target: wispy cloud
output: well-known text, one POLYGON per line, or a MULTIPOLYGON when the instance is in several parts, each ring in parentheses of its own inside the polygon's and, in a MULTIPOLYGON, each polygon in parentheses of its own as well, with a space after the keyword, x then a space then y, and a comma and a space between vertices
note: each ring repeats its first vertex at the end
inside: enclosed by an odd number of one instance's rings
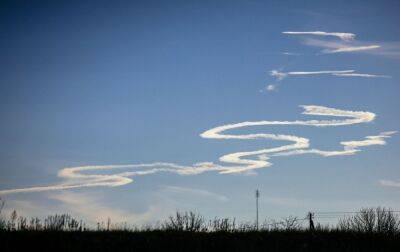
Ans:
POLYGON ((277 70, 272 70, 271 72, 270 70, 270 75, 274 77, 278 80, 282 80, 287 77, 294 76, 306 76, 325 75, 329 75, 341 77, 356 77, 375 78, 382 78, 382 77, 386 78, 390 76, 372 74, 358 73, 354 70, 335 70, 313 71, 299 71, 285 72, 281 72, 277 70))
POLYGON ((283 55, 292 56, 299 56, 303 54, 298 53, 286 52, 282 52, 283 55))
POLYGON ((303 45, 318 47, 324 49, 320 52, 323 54, 344 53, 362 53, 381 56, 393 58, 400 58, 400 42, 372 42, 354 41, 350 42, 338 41, 325 40, 310 38, 306 38, 302 40, 303 45))
POLYGON ((352 33, 334 32, 315 31, 284 31, 283 34, 296 35, 304 35, 323 36, 332 36, 337 37, 344 41, 349 41, 354 40, 356 35, 352 33))
POLYGON ((297 207, 307 205, 307 203, 303 200, 305 199, 300 199, 284 197, 271 197, 267 196, 262 199, 261 202, 275 206, 292 207, 297 207))
POLYGON ((172 186, 164 186, 163 189, 164 191, 176 193, 181 194, 185 194, 197 197, 205 197, 215 199, 223 202, 228 201, 228 197, 225 196, 217 193, 202 189, 184 187, 172 186))
POLYGON ((17 210, 19 216, 44 218, 49 215, 60 213, 68 213, 74 216, 78 216, 88 224, 91 225, 96 225, 97 222, 107 221, 107 217, 111 219, 113 223, 124 223, 122 222, 133 223, 138 225, 147 223, 162 212, 162 208, 159 206, 150 204, 147 209, 139 213, 133 212, 131 208, 129 211, 111 206, 104 200, 96 195, 80 192, 81 193, 62 191, 44 193, 44 199, 13 200, 7 201, 6 207, 3 212, 8 215, 14 210, 17 210))
MULTIPOLYGON (((58 176, 63 179, 63 182, 53 185, 19 188, 15 189, 1 190, 0 194, 5 194, 25 192, 37 192, 78 188, 103 186, 108 187, 113 187, 125 185, 133 182, 132 177, 137 177, 162 172, 168 172, 183 175, 194 175, 211 171, 215 171, 221 174, 254 172, 255 170, 268 167, 272 165, 269 161, 271 157, 279 155, 282 156, 296 155, 309 153, 324 156, 348 155, 360 151, 360 147, 379 144, 380 145, 385 143, 384 138, 388 138, 396 132, 384 132, 375 136, 369 136, 364 140, 346 141, 340 143, 344 146, 344 150, 330 151, 319 150, 310 148, 310 140, 306 138, 294 135, 270 134, 263 133, 251 134, 225 134, 226 131, 256 126, 267 126, 271 125, 280 126, 289 125, 298 126, 329 127, 350 125, 370 122, 375 119, 375 114, 370 112, 343 110, 313 105, 306 105, 301 106, 304 110, 303 114, 308 115, 338 117, 343 119, 321 120, 270 121, 249 121, 215 127, 200 134, 202 138, 223 140, 232 139, 245 140, 258 139, 282 141, 290 143, 278 147, 268 148, 252 151, 237 152, 224 155, 219 158, 219 162, 230 165, 217 164, 213 162, 206 162, 196 163, 190 166, 159 162, 146 164, 110 165, 101 165, 83 166, 64 168, 59 171, 58 176), (112 171, 116 172, 112 174, 101 174, 95 173, 101 171, 112 171)), ((73 203, 73 199, 67 197, 63 200, 73 203)))
POLYGON ((91 223, 94 224, 98 222, 105 221, 109 218, 115 223, 121 223, 126 222, 138 224, 148 222, 155 213, 155 208, 151 206, 148 210, 138 214, 131 211, 127 211, 120 209, 113 208, 106 205, 97 197, 90 196, 84 193, 60 192, 56 192, 58 193, 53 193, 48 196, 49 198, 57 201, 62 204, 62 209, 66 210, 73 215, 81 216, 91 223))
POLYGON ((380 48, 380 46, 378 45, 370 45, 366 46, 345 46, 337 48, 333 50, 325 50, 322 52, 329 53, 334 53, 351 52, 355 52, 368 50, 380 48))
POLYGON ((369 74, 357 73, 341 73, 339 74, 333 74, 334 76, 347 77, 356 77, 373 78, 390 78, 390 76, 384 75, 369 74))
POLYGON ((378 185, 382 186, 383 187, 393 187, 400 188, 400 181, 387 180, 383 180, 383 179, 378 181, 378 185))
POLYGON ((269 92, 273 92, 277 90, 278 84, 269 84, 267 85, 262 89, 259 91, 260 93, 269 92))
POLYGON ((272 84, 268 84, 270 85, 267 85, 265 89, 268 91, 274 91, 276 89, 276 85, 272 84))
MULTIPOLYGON (((40 217, 42 218, 46 216, 54 213, 56 209, 52 206, 47 205, 43 204, 39 204, 38 202, 31 200, 21 200, 15 199, 17 200, 7 201, 3 210, 2 213, 3 216, 10 216, 11 213, 15 210, 17 210, 19 216, 32 217, 40 217)), ((62 212, 64 211, 60 211, 58 212, 62 212)))

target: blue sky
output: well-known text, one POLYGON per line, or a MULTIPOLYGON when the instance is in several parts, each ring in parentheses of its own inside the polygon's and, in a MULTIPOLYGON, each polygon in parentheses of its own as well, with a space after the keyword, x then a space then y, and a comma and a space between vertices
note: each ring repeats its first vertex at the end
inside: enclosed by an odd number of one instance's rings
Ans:
MULTIPOLYGON (((56 174, 65 167, 137 164, 164 162, 187 166, 200 162, 218 162, 218 158, 226 154, 282 146, 282 142, 263 139, 244 140, 201 138, 201 133, 218 126, 248 121, 332 120, 330 116, 303 115, 299 105, 315 105, 349 111, 366 111, 376 114, 375 119, 364 123, 333 127, 313 127, 290 125, 259 126, 228 132, 238 134, 262 133, 291 135, 310 139, 310 149, 328 150, 343 150, 342 141, 362 141, 367 136, 378 136, 383 132, 399 130, 399 84, 400 36, 399 19, 400 3, 396 1, 337 1, 333 2, 309 1, 212 1, 119 1, 55 2, 3 1, 0 10, 0 66, 0 113, 2 120, 0 127, 0 190, 55 185, 66 182, 56 174), (286 31, 324 31, 356 34, 355 39, 347 41, 339 37, 307 34, 282 34, 286 31), (289 72, 340 71, 345 70, 372 76, 340 76, 329 74, 290 75, 289 72), (333 53, 334 49, 372 46, 380 48, 333 53), (273 69, 288 75, 281 80, 270 75, 273 69)), ((397 165, 400 161, 398 135, 394 134, 382 145, 363 146, 356 154, 326 157, 313 154, 271 157, 271 166, 244 173, 226 174, 210 171, 195 175, 182 175, 166 172, 131 177, 134 182, 115 187, 101 186, 36 192, 10 193, 1 195, 7 202, 7 209, 15 208, 28 216, 59 212, 69 212, 91 221, 110 216, 116 220, 143 223, 161 219, 177 210, 195 210, 209 217, 219 216, 250 220, 254 219, 254 189, 261 189, 260 213, 263 218, 278 218, 289 215, 304 215, 311 210, 356 210, 363 206, 381 205, 399 209, 400 172, 397 165)), ((101 171, 109 175, 115 171, 101 171)))

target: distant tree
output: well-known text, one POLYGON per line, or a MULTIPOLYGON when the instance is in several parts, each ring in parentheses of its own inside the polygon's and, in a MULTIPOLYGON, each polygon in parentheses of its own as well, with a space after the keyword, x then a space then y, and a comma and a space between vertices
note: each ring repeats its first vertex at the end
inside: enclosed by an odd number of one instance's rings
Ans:
POLYGON ((46 230, 59 231, 75 231, 79 230, 81 225, 80 222, 75 219, 69 215, 67 214, 56 215, 58 214, 54 215, 51 215, 46 217, 44 223, 44 229, 46 230))
POLYGON ((15 211, 17 210, 13 210, 13 211, 10 216, 10 219, 8 220, 7 227, 8 230, 16 230, 16 224, 18 216, 17 212, 15 211))
POLYGON ((263 224, 263 229, 274 230, 279 230, 292 231, 301 229, 301 224, 302 224, 299 218, 297 217, 291 216, 287 216, 289 217, 284 218, 280 221, 272 220, 263 224))
POLYGON ((28 228, 27 222, 27 218, 22 216, 19 216, 18 218, 18 222, 17 229, 20 230, 27 230, 28 228))
POLYGON ((163 224, 163 229, 167 230, 180 231, 188 231, 193 232, 206 231, 207 229, 206 227, 204 218, 200 215, 196 213, 189 211, 191 212, 186 212, 182 213, 178 212, 173 216, 170 216, 168 220, 163 224))
POLYGON ((236 230, 236 220, 234 219, 224 218, 220 219, 218 218, 214 218, 214 219, 209 221, 208 229, 209 231, 220 232, 232 232, 236 230))
POLYGON ((378 207, 376 208, 365 208, 361 209, 358 213, 353 216, 348 216, 340 219, 338 223, 338 230, 348 231, 367 232, 392 233, 400 232, 400 220, 399 216, 389 209, 378 207))
POLYGON ((42 230, 43 226, 42 228, 41 220, 40 219, 36 217, 32 217, 30 221, 29 228, 30 230, 34 230, 37 231, 42 230))
POLYGON ((288 217, 283 219, 281 223, 283 229, 289 231, 295 230, 299 230, 301 226, 301 223, 298 217, 290 216, 288 217))
POLYGON ((5 201, 4 200, 0 198, 0 230, 2 230, 6 229, 6 224, 7 224, 5 219, 2 215, 2 211, 4 207, 5 203, 5 201))

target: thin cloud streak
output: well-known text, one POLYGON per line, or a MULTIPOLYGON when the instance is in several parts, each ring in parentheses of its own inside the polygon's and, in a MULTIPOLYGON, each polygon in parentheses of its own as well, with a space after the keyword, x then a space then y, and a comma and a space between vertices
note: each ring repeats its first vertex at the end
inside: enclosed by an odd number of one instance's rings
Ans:
POLYGON ((379 44, 376 42, 371 42, 353 41, 350 43, 346 43, 342 41, 330 41, 318 39, 310 38, 306 38, 302 40, 302 44, 309 46, 318 47, 324 49, 320 52, 323 54, 342 53, 360 53, 381 56, 398 59, 400 56, 400 42, 379 42, 379 44))
POLYGON ((392 76, 382 75, 369 74, 357 73, 340 73, 338 74, 333 74, 334 76, 347 77, 356 77, 373 78, 389 78, 392 76))
POLYGON ((378 185, 382 186, 383 187, 393 187, 400 188, 400 181, 387 180, 383 180, 383 179, 378 181, 378 185))
POLYGON ((281 53, 284 55, 291 56, 300 56, 303 54, 298 53, 286 52, 281 53))
POLYGON ((358 73, 354 70, 335 70, 313 71, 297 71, 285 72, 281 72, 277 70, 272 70, 271 72, 270 70, 270 75, 276 78, 278 81, 282 80, 287 77, 294 76, 307 76, 324 75, 328 75, 342 77, 356 77, 375 78, 387 78, 391 76, 371 74, 359 73, 358 73))
POLYGON ((64 209, 68 209, 68 212, 84 217, 88 221, 93 224, 105 221, 104 218, 109 218, 115 223, 124 223, 128 222, 141 223, 146 223, 155 215, 157 209, 151 205, 149 209, 142 213, 136 213, 129 211, 118 209, 113 208, 106 205, 99 199, 95 197, 90 196, 83 193, 62 192, 60 193, 53 193, 48 196, 50 199, 55 200, 62 204, 64 209))
POLYGON ((229 200, 225 195, 223 195, 206 190, 200 189, 191 188, 174 186, 166 186, 162 189, 165 191, 174 193, 187 194, 192 196, 201 197, 205 197, 217 199, 217 200, 225 202, 229 200))
POLYGON ((369 45, 367 46, 350 46, 340 47, 336 49, 332 50, 325 50, 322 52, 327 53, 336 53, 351 52, 355 52, 369 50, 380 48, 382 46, 376 45, 369 45))
POLYGON ((310 149, 310 140, 301 136, 289 135, 260 133, 252 134, 226 134, 225 132, 230 130, 250 127, 254 126, 285 125, 311 126, 314 127, 329 127, 351 125, 372 122, 375 118, 375 114, 370 112, 343 110, 313 105, 301 105, 304 110, 302 114, 307 115, 337 117, 343 119, 319 120, 271 121, 249 121, 225 125, 213 128, 204 132, 200 136, 203 138, 225 140, 232 139, 247 140, 260 139, 281 141, 285 141, 290 143, 278 147, 262 149, 253 151, 231 153, 220 157, 218 161, 231 165, 216 164, 212 162, 206 162, 196 163, 190 166, 159 162, 146 164, 110 165, 84 166, 64 168, 59 171, 58 176, 64 181, 54 185, 1 190, 0 194, 7 194, 25 192, 40 192, 52 190, 63 190, 67 189, 104 186, 107 187, 113 187, 125 185, 133 182, 132 177, 137 177, 162 172, 174 173, 180 175, 194 175, 211 171, 215 171, 221 174, 238 173, 250 173, 262 168, 266 168, 272 165, 268 160, 274 156, 286 156, 310 153, 323 156, 352 155, 359 151, 359 148, 372 145, 381 145, 385 144, 384 138, 388 138, 396 132, 384 132, 376 136, 367 136, 365 140, 360 140, 341 142, 345 150, 331 151, 327 151, 315 149, 310 149), (105 171, 118 171, 121 170, 130 170, 128 171, 123 171, 112 174, 97 174, 94 172, 105 171))
POLYGON ((355 39, 356 35, 352 33, 334 32, 315 31, 284 31, 283 34, 296 35, 304 35, 323 36, 332 36, 337 37, 344 41, 350 41, 355 39))
POLYGON ((279 80, 281 80, 289 76, 293 76, 312 75, 324 75, 329 74, 327 75, 334 74, 339 74, 352 73, 356 71, 354 70, 350 70, 330 71, 331 70, 323 71, 303 71, 285 72, 281 72, 277 70, 271 70, 270 73, 271 76, 275 77, 279 80))

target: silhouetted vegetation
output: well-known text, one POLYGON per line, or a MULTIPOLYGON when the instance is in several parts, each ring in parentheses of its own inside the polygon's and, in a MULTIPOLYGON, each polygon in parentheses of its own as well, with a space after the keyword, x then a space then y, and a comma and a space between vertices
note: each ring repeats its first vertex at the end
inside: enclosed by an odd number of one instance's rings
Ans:
POLYGON ((309 230, 307 224, 307 218, 300 218, 291 216, 278 221, 274 220, 264 221, 259 228, 253 223, 237 223, 236 219, 224 218, 215 218, 211 220, 207 220, 198 213, 190 212, 178 212, 162 222, 152 225, 147 225, 140 227, 130 226, 126 223, 115 224, 109 219, 89 228, 84 222, 76 219, 67 214, 49 216, 43 219, 35 218, 28 219, 19 215, 16 211, 11 212, 10 216, 6 217, 1 212, 5 202, 0 203, 0 245, 1 251, 20 251, 29 249, 38 248, 55 251, 85 251, 89 250, 100 251, 163 251, 167 250, 182 251, 207 251, 211 250, 228 251, 397 251, 400 247, 400 217, 389 209, 381 208, 365 208, 350 216, 345 216, 339 220, 337 226, 322 226, 317 224, 314 230, 309 230))
POLYGON ((377 208, 365 208, 360 210, 360 212, 352 216, 346 217, 339 220, 338 227, 339 230, 351 231, 360 232, 366 232, 385 233, 383 234, 392 233, 398 233, 400 230, 400 223, 399 216, 394 213, 388 209, 379 207, 377 208))
POLYGON ((177 212, 175 216, 170 216, 168 221, 164 222, 162 226, 162 230, 171 231, 179 231, 198 232, 207 231, 207 227, 204 218, 200 215, 193 212, 187 212, 183 213, 177 212))

